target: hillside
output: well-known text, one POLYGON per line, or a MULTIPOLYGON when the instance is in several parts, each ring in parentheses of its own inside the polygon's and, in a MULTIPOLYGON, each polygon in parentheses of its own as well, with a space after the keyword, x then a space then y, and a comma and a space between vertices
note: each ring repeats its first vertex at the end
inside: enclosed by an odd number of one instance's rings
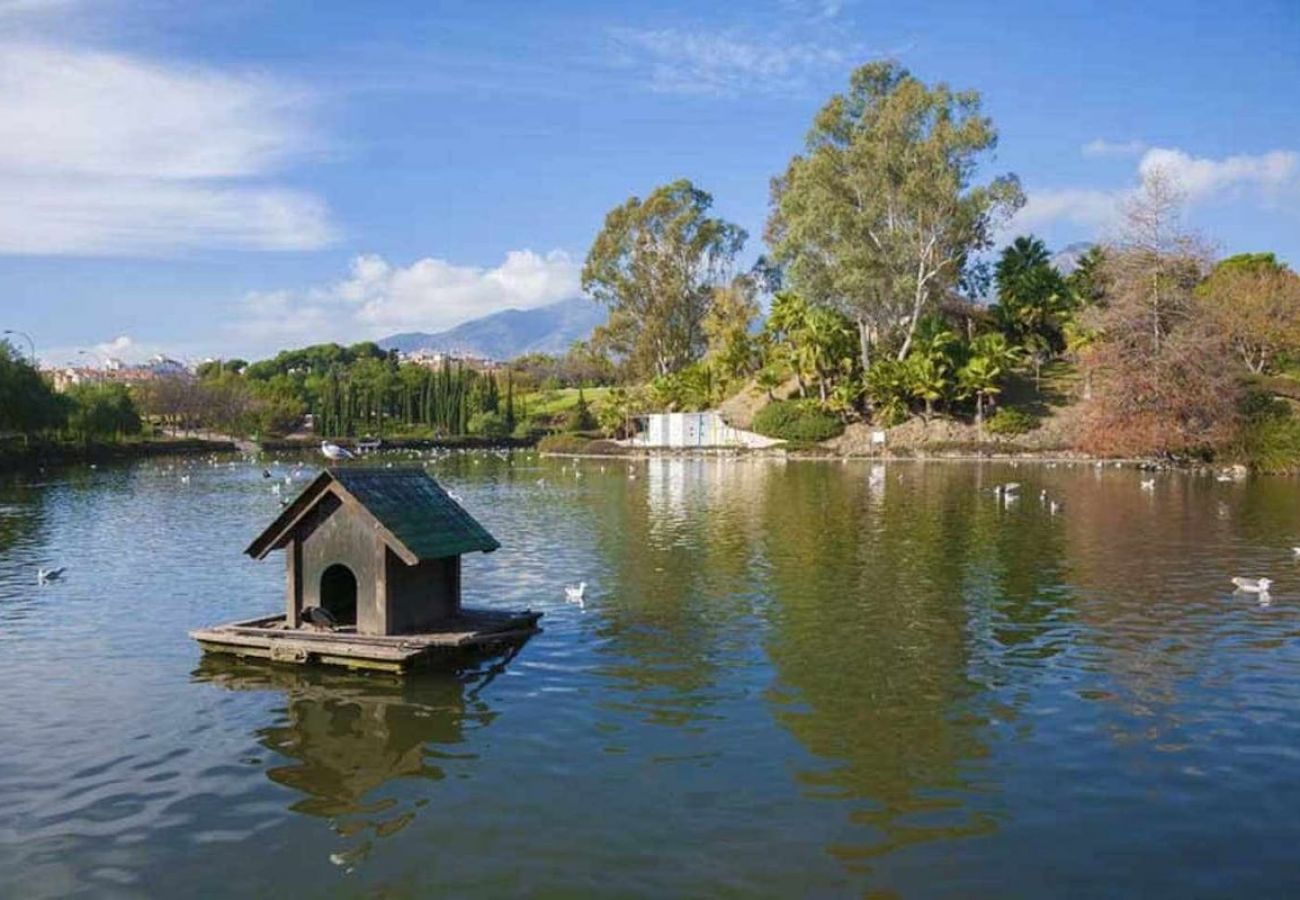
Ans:
POLYGON ((487 357, 498 360, 509 360, 524 354, 538 352, 556 354, 565 353, 573 342, 586 339, 597 324, 604 322, 605 311, 596 303, 586 298, 578 297, 530 310, 507 310, 464 322, 450 329, 434 333, 413 332, 393 335, 377 341, 382 348, 409 352, 424 349, 487 357))

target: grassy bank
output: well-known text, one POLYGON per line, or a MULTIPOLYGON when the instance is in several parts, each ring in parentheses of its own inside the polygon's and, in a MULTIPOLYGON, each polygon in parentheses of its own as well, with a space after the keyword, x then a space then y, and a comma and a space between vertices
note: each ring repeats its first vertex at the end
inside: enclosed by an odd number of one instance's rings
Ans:
POLYGON ((177 454, 198 454, 235 451, 236 447, 229 441, 206 440, 194 438, 146 438, 107 442, 98 441, 86 442, 32 438, 24 444, 22 438, 6 438, 0 441, 0 471, 81 463, 96 463, 177 454))

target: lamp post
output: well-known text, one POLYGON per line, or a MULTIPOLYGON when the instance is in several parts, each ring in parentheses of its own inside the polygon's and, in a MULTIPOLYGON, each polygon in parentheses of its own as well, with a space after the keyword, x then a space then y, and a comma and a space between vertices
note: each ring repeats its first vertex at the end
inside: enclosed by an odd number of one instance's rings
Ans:
POLYGON ((29 345, 30 351, 30 359, 33 367, 37 367, 36 351, 34 341, 30 334, 16 329, 5 329, 3 332, 4 335, 18 335, 26 339, 29 345))

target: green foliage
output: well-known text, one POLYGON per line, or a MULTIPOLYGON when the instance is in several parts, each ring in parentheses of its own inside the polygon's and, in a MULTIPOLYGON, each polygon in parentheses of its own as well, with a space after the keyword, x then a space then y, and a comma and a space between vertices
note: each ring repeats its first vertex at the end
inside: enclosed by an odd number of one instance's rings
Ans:
POLYGON ((760 339, 752 332, 753 321, 759 316, 759 306, 755 298, 757 286, 750 276, 739 276, 728 286, 715 289, 712 304, 702 323, 707 345, 705 361, 723 392, 727 391, 732 384, 749 377, 758 366, 761 355, 760 339))
POLYGON ((657 188, 644 199, 633 197, 609 212, 587 256, 582 273, 582 289, 609 309, 609 320, 597 330, 594 340, 625 361, 633 375, 664 376, 700 359, 706 349, 703 323, 714 298, 714 291, 746 239, 746 233, 736 225, 708 215, 713 198, 684 179, 657 188))
POLYGON ((584 395, 583 389, 579 388, 577 401, 572 409, 568 413, 565 420, 565 431, 570 432, 585 432, 594 430, 599 426, 584 395))
POLYGON ((806 397, 810 386, 815 386, 821 401, 826 403, 841 381, 855 379, 855 334, 852 323, 841 314, 829 308, 810 304, 801 295, 791 292, 781 292, 774 297, 763 333, 772 348, 773 361, 789 368, 797 378, 801 397, 806 397))
POLYGON ((1101 245, 1093 245, 1079 259, 1074 270, 1066 278, 1067 287, 1077 306, 1088 307, 1104 303, 1108 284, 1108 276, 1106 270, 1106 253, 1101 245))
MULTIPOLYGON (((805 154, 796 156, 775 183, 766 237, 791 286, 817 305, 833 306, 863 328, 863 333, 906 356, 907 339, 923 314, 963 283, 980 251, 990 246, 996 222, 1025 202, 1016 177, 1003 175, 986 184, 973 184, 981 159, 996 146, 997 135, 990 120, 982 114, 977 92, 952 90, 946 84, 926 85, 892 61, 868 63, 853 72, 847 92, 833 96, 818 113, 807 138, 805 154)), ((863 347, 861 366, 869 363, 863 347)))
POLYGON ((1015 436, 1024 434, 1037 428, 1040 423, 1038 418, 1022 410, 1010 407, 1004 407, 998 409, 985 423, 986 430, 992 434, 1002 436, 1015 436))
POLYGON ((1061 351, 1065 349, 1064 323, 1073 306, 1073 296, 1065 280, 1052 265, 1045 245, 1040 239, 1021 235, 1003 250, 995 269, 995 281, 998 291, 998 302, 991 308, 999 327, 1012 342, 1046 359, 1043 355, 1061 351))
POLYGON ((655 378, 650 385, 651 405, 656 408, 678 411, 697 411, 709 408, 719 399, 719 383, 714 379, 712 369, 706 364, 693 364, 673 373, 655 378))
POLYGON ((1241 427, 1228 455, 1240 459, 1258 471, 1271 474, 1285 474, 1300 471, 1300 420, 1293 415, 1291 405, 1268 391, 1256 388, 1247 391, 1240 401, 1241 427))
POLYGON ((809 401, 784 400, 770 403, 758 412, 753 421, 753 430, 765 436, 783 440, 807 442, 820 442, 837 436, 845 430, 843 422, 809 401))
POLYGON ((496 411, 481 411, 472 415, 468 422, 468 430, 471 434, 493 439, 498 439, 510 436, 512 430, 507 427, 504 417, 496 411))
POLYGON ((142 426, 139 414, 127 388, 120 383, 76 384, 66 394, 72 405, 68 420, 68 428, 84 442, 100 439, 113 439, 140 433, 142 426))
POLYGON ((1234 272, 1248 272, 1254 274, 1277 274, 1287 271, 1288 267, 1277 259, 1275 253, 1271 252, 1251 253, 1247 252, 1227 257, 1217 263, 1210 275, 1234 272))
POLYGON ((594 411, 600 431, 607 436, 614 437, 626 434, 630 429, 631 417, 648 409, 649 403, 644 391, 639 389, 612 388, 596 406, 594 411))
POLYGON ((1300 471, 1300 420, 1290 415, 1247 422, 1242 428, 1239 442, 1242 458, 1255 470, 1270 474, 1288 474, 1300 471))
POLYGON ((912 394, 908 368, 905 363, 892 358, 884 358, 876 361, 868 372, 865 379, 865 391, 871 403, 877 423, 887 427, 900 424, 907 419, 910 410, 909 401, 912 394))
POLYGON ((0 340, 0 432, 12 431, 24 434, 35 434, 61 428, 66 420, 69 409, 66 399, 57 394, 32 365, 8 342, 0 340))
POLYGON ((544 453, 556 453, 560 454, 581 453, 585 452, 588 446, 592 442, 590 437, 583 435, 571 433, 565 434, 553 434, 542 437, 538 443, 538 450, 544 453))

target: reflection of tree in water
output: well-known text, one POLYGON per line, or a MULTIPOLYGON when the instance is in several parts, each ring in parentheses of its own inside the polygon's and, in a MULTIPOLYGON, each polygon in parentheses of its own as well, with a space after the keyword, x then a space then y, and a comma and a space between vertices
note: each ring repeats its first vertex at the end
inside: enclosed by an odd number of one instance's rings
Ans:
POLYGON ((628 662, 612 662, 603 672, 623 682, 636 696, 630 703, 661 724, 685 727, 708 717, 708 709, 716 704, 719 673, 731 658, 753 651, 753 598, 759 593, 761 577, 750 564, 760 523, 751 512, 770 468, 767 464, 699 460, 661 459, 637 467, 638 479, 630 482, 622 472, 610 479, 609 493, 596 495, 592 510, 598 554, 606 561, 611 575, 602 586, 599 630, 611 658, 628 657, 628 662))
MULTIPOLYGON (((1079 667, 1086 673, 1080 692, 1088 699, 1112 705, 1125 715, 1106 717, 1114 742, 1160 745, 1180 745, 1188 713, 1229 694, 1221 691, 1195 698, 1224 644, 1238 652, 1251 646, 1241 642, 1238 626, 1251 620, 1255 600, 1232 596, 1229 575, 1264 573, 1258 567, 1258 548, 1281 543, 1300 526, 1300 508, 1294 503, 1294 487, 1269 479, 1225 486, 1206 476, 1180 473, 1156 475, 1155 491, 1142 491, 1137 484, 1146 472, 1104 470, 1077 481, 1068 526, 1074 579, 1087 587, 1077 613, 1089 645, 1079 667)), ((1289 551, 1283 544, 1276 559, 1289 551)))
POLYGON ((425 674, 396 679, 338 674, 307 667, 296 668, 251 664, 209 655, 203 659, 194 677, 234 690, 284 692, 284 721, 257 729, 257 742, 288 761, 268 768, 266 777, 303 795, 289 807, 296 812, 329 820, 332 828, 345 838, 359 838, 348 850, 330 855, 333 862, 347 866, 365 857, 371 847, 371 838, 389 837, 411 822, 429 799, 416 792, 387 790, 399 778, 440 782, 446 775, 437 760, 450 758, 449 748, 465 742, 465 731, 487 726, 496 716, 476 694, 483 684, 467 685, 466 676, 425 674))
POLYGON ((1026 645, 1038 656, 1056 628, 1039 597, 1060 571, 1060 540, 1043 534, 1042 518, 1032 509, 1002 510, 989 495, 976 491, 977 468, 891 466, 887 478, 873 488, 864 470, 809 466, 771 482, 763 505, 774 603, 769 654, 778 676, 771 696, 778 720, 826 766, 799 774, 810 796, 853 802, 852 821, 870 829, 862 843, 831 848, 850 867, 920 842, 988 834, 996 827, 996 799, 978 762, 990 752, 982 733, 992 715, 1013 715, 988 691, 990 676, 1026 645))

